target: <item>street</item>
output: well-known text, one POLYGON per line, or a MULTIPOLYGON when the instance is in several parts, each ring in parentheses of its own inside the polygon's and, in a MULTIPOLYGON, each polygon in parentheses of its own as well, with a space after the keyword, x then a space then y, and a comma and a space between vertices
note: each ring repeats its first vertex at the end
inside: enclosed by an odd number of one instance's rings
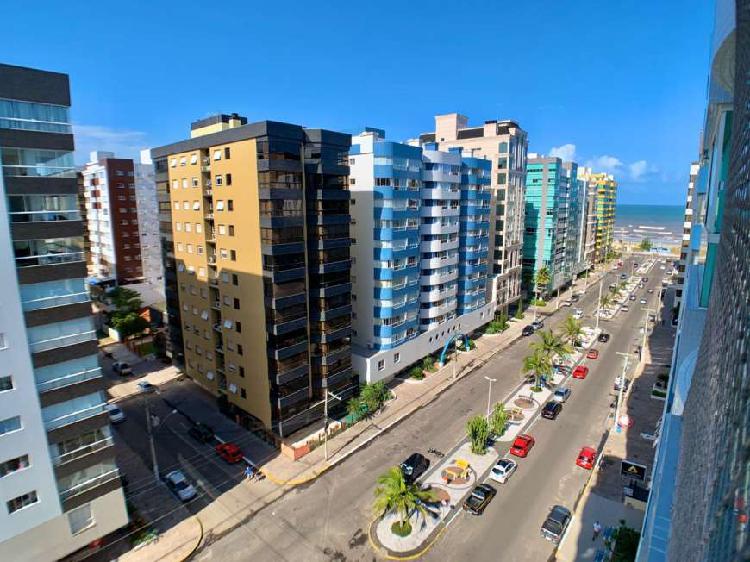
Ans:
MULTIPOLYGON (((368 542, 367 529, 373 516, 371 506, 376 477, 415 451, 426 453, 429 447, 448 453, 463 438, 465 422, 470 415, 484 413, 487 401, 487 375, 500 379, 492 388, 492 401, 502 401, 521 381, 521 363, 533 338, 524 338, 494 358, 422 409, 378 438, 374 443, 338 465, 312 483, 295 489, 242 526, 199 552, 198 560, 377 560, 368 542)), ((587 380, 570 382, 574 394, 557 421, 539 420, 530 430, 538 442, 528 459, 522 459, 517 474, 503 487, 483 517, 470 517, 460 514, 426 558, 437 560, 456 559, 544 560, 552 551, 552 545, 539 537, 539 528, 550 506, 556 503, 572 506, 587 474, 573 464, 581 445, 598 445, 607 419, 612 381, 620 372, 622 361, 614 352, 632 350, 643 314, 635 305, 629 313, 619 313, 613 321, 600 323, 612 336, 610 343, 597 345, 602 353, 598 360, 590 361, 592 370, 587 380)), ((578 305, 586 310, 585 325, 593 325, 591 314, 596 302, 597 286, 592 286, 578 305)), ((564 308, 545 321, 546 327, 554 327, 572 311, 564 308)), ((653 269, 649 285, 654 288, 661 279, 653 269)), ((615 280, 611 273, 604 286, 615 280)), ((627 262, 625 268, 614 272, 629 271, 627 262)), ((657 296, 647 295, 654 303, 657 296)))

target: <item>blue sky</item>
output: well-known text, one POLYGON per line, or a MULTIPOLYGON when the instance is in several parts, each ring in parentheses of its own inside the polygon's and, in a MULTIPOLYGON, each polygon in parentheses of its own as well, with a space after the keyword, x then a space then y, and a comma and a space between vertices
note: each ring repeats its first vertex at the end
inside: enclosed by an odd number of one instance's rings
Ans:
POLYGON ((621 203, 683 204, 690 160, 695 159, 704 106, 713 3, 705 0, 526 1, 336 2, 315 1, 255 2, 228 0, 217 2, 57 2, 38 0, 32 5, 15 0, 5 3, 2 31, 0 62, 70 73, 79 161, 96 148, 134 157, 138 149, 187 138, 190 121, 218 112, 238 112, 253 120, 274 119, 356 133, 366 125, 385 128, 389 137, 399 141, 432 129, 434 114, 458 111, 468 116, 472 125, 491 119, 516 119, 530 134, 530 151, 563 154, 614 172, 621 182, 621 203))

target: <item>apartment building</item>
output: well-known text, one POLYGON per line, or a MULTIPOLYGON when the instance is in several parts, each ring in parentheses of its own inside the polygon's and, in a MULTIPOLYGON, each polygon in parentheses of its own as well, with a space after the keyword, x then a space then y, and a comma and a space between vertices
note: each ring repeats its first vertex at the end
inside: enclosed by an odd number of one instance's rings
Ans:
POLYGON ((171 222, 170 240, 164 231, 167 300, 170 331, 179 330, 182 337, 171 337, 172 355, 183 355, 185 374, 217 398, 218 407, 239 418, 246 427, 284 438, 322 416, 322 396, 328 389, 344 400, 357 388, 352 376, 350 344, 351 306, 348 164, 349 135, 270 121, 249 124, 237 114, 215 116, 192 123, 191 138, 152 150, 163 225, 167 216, 171 222), (171 210, 165 212, 165 195, 171 210))
POLYGON ((134 163, 132 159, 115 158, 114 154, 110 152, 95 151, 91 153, 90 160, 82 169, 84 197, 86 202, 86 211, 91 248, 88 266, 90 276, 104 284, 124 284, 142 281, 143 275, 139 221, 135 183, 134 163))
POLYGON ((685 207, 682 239, 680 253, 680 257, 677 265, 676 288, 674 304, 675 309, 674 313, 676 319, 682 300, 685 282, 685 273, 688 262, 692 226, 694 209, 694 199, 695 185, 700 167, 699 163, 695 162, 690 165, 690 172, 685 207))
POLYGON ((384 130, 369 129, 354 138, 349 160, 352 225, 353 365, 361 380, 368 382, 387 379, 444 346, 455 336, 468 333, 492 319, 495 306, 486 300, 489 246, 490 184, 491 161, 482 158, 463 157, 460 148, 439 151, 436 143, 404 144, 386 140, 384 130))
POLYGON ((0 319, 0 538, 0 560, 56 560, 125 525, 128 519, 115 458, 104 393, 104 383, 97 355, 98 348, 85 281, 84 226, 79 210, 77 176, 73 161, 68 75, 0 64, 0 157, 2 163, 0 209, 0 281, 4 289, 0 319))
POLYGON ((596 212, 597 204, 597 188, 595 183, 590 180, 591 168, 579 167, 578 174, 578 179, 583 185, 585 196, 585 202, 582 206, 584 213, 583 224, 584 222, 583 253, 584 263, 587 269, 592 269, 596 261, 596 246, 597 216, 596 212))
POLYGON ((143 276, 143 281, 163 296, 164 292, 164 273, 160 242, 159 223, 159 212, 154 170, 149 150, 143 150, 140 154, 140 161, 134 163, 134 178, 138 226, 139 230, 141 260, 143 276))
POLYGON ((689 194, 692 213, 688 244, 682 247, 684 266, 677 331, 664 410, 660 424, 651 487, 637 558, 638 562, 658 562, 683 559, 717 562, 750 559, 747 522, 750 499, 750 460, 746 443, 748 400, 747 353, 748 343, 747 285, 750 280, 748 237, 747 152, 749 148, 750 60, 750 1, 717 0, 715 7, 715 18, 711 41, 707 102, 696 169, 691 165, 692 190, 689 194), (710 454, 706 455, 706 443, 711 444, 710 454))
POLYGON ((464 156, 486 158, 492 162, 491 178, 490 251, 491 267, 487 301, 495 303, 497 310, 507 313, 510 305, 517 304, 521 296, 521 276, 524 223, 524 193, 528 144, 527 133, 514 121, 486 121, 482 126, 470 127, 466 116, 454 113, 435 116, 435 131, 419 135, 420 143, 436 143, 438 149, 461 148, 464 156))
POLYGON ((596 222, 595 259, 596 263, 602 263, 606 260, 609 253, 613 250, 617 187, 617 183, 613 175, 605 173, 594 173, 588 178, 596 187, 596 222))
POLYGON ((585 259, 586 209, 586 182, 578 176, 578 164, 574 162, 563 162, 562 167, 563 182, 567 184, 568 202, 568 226, 566 234, 566 245, 565 266, 566 274, 571 280, 575 280, 577 276, 588 269, 588 265, 585 259))

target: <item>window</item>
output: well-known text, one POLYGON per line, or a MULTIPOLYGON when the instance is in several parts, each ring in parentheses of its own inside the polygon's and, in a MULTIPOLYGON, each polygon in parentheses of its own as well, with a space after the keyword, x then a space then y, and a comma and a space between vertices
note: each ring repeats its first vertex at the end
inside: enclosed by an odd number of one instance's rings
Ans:
POLYGON ((6 434, 15 431, 20 430, 22 427, 21 420, 20 416, 15 416, 0 421, 0 435, 6 434))
POLYGON ((224 150, 224 158, 226 159, 230 159, 231 155, 231 152, 230 147, 225 147, 224 150))
POLYGON ((0 392, 8 391, 14 389, 13 381, 11 376, 2 376, 0 379, 0 392))
POLYGON ((235 329, 237 333, 241 333, 242 331, 242 326, 240 321, 237 321, 235 324, 235 329))
POLYGON ((30 465, 28 455, 22 455, 22 456, 8 460, 4 462, 0 463, 0 479, 10 474, 26 468, 30 465))
POLYGON ((175 230, 179 232, 182 231, 182 224, 179 222, 175 222, 175 230))
POLYGON ((190 202, 188 201, 183 201, 183 210, 189 210, 190 206, 190 202))
POLYGON ((221 235, 225 235, 226 233, 226 229, 225 225, 220 225, 222 224, 218 225, 218 233, 221 235))
POLYGON ((229 236, 235 236, 234 225, 229 225, 228 228, 228 232, 229 236))
POLYGON ((180 166, 185 166, 187 162, 187 159, 184 157, 183 156, 180 160, 180 166))
POLYGON ((232 274, 232 281, 233 285, 238 286, 239 283, 239 279, 237 274, 232 274))
POLYGON ((220 200, 219 199, 216 203, 216 208, 219 212, 220 211, 224 210, 224 201, 220 200))
POLYGON ((194 188, 199 186, 199 182, 197 177, 193 177, 191 180, 191 184, 194 188))
POLYGON ((233 301, 233 305, 234 309, 239 310, 240 308, 240 301, 238 298, 234 298, 233 301))
POLYGON ((231 261, 236 261, 237 257, 236 251, 232 249, 231 251, 230 249, 230 257, 231 261))
POLYGON ((190 160, 190 164, 192 165, 197 164, 198 159, 198 155, 196 154, 192 154, 190 160))
POLYGON ((400 361, 400 353, 395 353, 393 357, 393 360, 394 364, 398 364, 400 361))
MULTIPOLYGON (((240 388, 240 392, 241 398, 247 398, 246 391, 244 388, 240 388)), ((242 369, 242 367, 239 368, 242 369)))
POLYGON ((222 151, 219 149, 218 149, 214 151, 214 160, 220 160, 222 155, 222 151))
POLYGON ((174 204, 174 210, 180 210, 180 205, 179 201, 175 201, 174 204))
POLYGON ((232 184, 232 175, 231 173, 227 173, 226 176, 226 180, 225 184, 228 186, 231 186, 232 184))
POLYGON ((192 224, 192 223, 187 222, 184 224, 184 228, 185 232, 191 232, 192 224))
POLYGON ((241 344, 237 344, 237 354, 241 356, 243 355, 243 348, 241 344))
POLYGON ((170 158, 170 167, 176 167, 177 165, 177 160, 176 158, 172 158, 171 160, 170 158))
POLYGON ((245 372, 244 367, 240 366, 239 369, 239 376, 242 378, 246 377, 245 376, 245 372))
POLYGON ((193 204, 193 210, 200 210, 200 202, 198 201, 194 201, 193 204))
POLYGON ((94 525, 94 521, 90 503, 87 503, 68 512, 67 513, 68 521, 72 535, 74 535, 83 531, 94 525))
POLYGON ((34 504, 38 502, 38 497, 36 491, 32 491, 20 496, 19 496, 7 502, 8 512, 11 514, 19 510, 34 504))
POLYGON ((227 208, 229 211, 233 211, 233 199, 232 201, 231 199, 227 201, 227 208))
POLYGON ((222 175, 216 175, 214 179, 215 183, 216 186, 220 186, 223 185, 223 179, 222 175))
POLYGON ((188 188, 188 180, 185 178, 183 178, 182 181, 182 188, 184 189, 188 188))
POLYGON ((200 223, 196 223, 195 226, 195 232, 198 233, 202 233, 202 226, 200 223))
POLYGON ((377 365, 378 371, 380 371, 384 370, 384 360, 379 360, 377 365))
POLYGON ((115 175, 121 177, 125 176, 125 175, 124 171, 120 170, 116 170, 115 173, 115 175))

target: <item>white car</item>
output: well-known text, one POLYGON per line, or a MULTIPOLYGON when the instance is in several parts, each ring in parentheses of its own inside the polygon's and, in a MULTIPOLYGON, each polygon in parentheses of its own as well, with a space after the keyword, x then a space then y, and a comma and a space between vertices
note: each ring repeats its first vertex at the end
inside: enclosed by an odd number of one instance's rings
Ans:
POLYGON ((165 477, 166 484, 170 489, 181 501, 186 502, 194 498, 198 494, 194 486, 188 482, 183 473, 179 470, 175 470, 168 473, 165 477))
POLYGON ((647 304, 647 299, 643 298, 640 299, 640 304, 644 305, 647 304))
POLYGON ((575 308, 572 315, 574 319, 582 319, 583 317, 583 310, 577 308, 575 308))
POLYGON ((517 466, 516 462, 508 458, 500 458, 490 472, 490 478, 502 484, 504 484, 516 470, 517 466))
POLYGON ((123 411, 117 406, 109 403, 106 407, 107 412, 111 423, 119 423, 125 421, 126 417, 123 411))
POLYGON ((156 386, 146 381, 141 381, 137 383, 137 385, 139 392, 146 393, 154 392, 158 389, 157 388, 156 386))

